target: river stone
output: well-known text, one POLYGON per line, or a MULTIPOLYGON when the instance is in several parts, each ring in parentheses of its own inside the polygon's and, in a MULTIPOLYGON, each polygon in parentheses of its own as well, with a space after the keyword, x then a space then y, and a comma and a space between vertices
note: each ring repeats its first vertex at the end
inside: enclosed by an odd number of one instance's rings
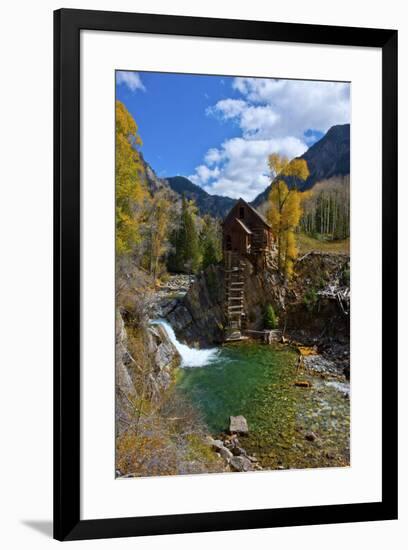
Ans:
POLYGON ((230 450, 223 446, 219 449, 219 452, 222 458, 228 462, 232 461, 233 455, 230 450))
POLYGON ((305 439, 312 442, 316 440, 317 438, 316 434, 312 431, 307 431, 305 435, 305 439))
POLYGON ((241 415, 237 416, 230 416, 230 424, 229 429, 230 433, 235 433, 243 435, 247 435, 249 431, 248 428, 247 421, 245 417, 241 415))
POLYGON ((234 446, 231 450, 234 456, 247 456, 247 455, 246 451, 242 448, 238 446, 234 446))
POLYGON ((233 456, 230 461, 230 466, 236 471, 240 472, 247 471, 251 471, 254 469, 253 465, 249 459, 243 456, 233 456))
POLYGON ((224 448, 223 442, 220 440, 212 440, 212 442, 211 444, 213 449, 219 452, 222 448, 224 448))

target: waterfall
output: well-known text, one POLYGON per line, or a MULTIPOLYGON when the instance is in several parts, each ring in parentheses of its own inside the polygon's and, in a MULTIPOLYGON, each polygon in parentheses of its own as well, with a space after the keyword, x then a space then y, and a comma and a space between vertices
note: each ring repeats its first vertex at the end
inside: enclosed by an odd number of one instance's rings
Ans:
POLYGON ((199 349, 191 348, 186 345, 179 342, 172 327, 166 322, 162 320, 157 320, 150 323, 154 325, 161 325, 165 330, 169 338, 179 353, 182 360, 181 367, 202 367, 212 362, 217 356, 219 351, 217 348, 207 349, 199 349))

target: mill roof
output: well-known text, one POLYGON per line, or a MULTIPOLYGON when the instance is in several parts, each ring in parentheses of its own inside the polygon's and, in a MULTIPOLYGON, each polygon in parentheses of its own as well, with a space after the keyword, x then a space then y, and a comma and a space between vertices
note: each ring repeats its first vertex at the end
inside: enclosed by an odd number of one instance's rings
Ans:
POLYGON ((247 234, 252 234, 252 232, 240 219, 236 218, 235 217, 235 221, 244 229, 247 234))
MULTIPOLYGON (((225 218, 223 223, 229 218, 231 213, 238 204, 240 203, 244 205, 254 213, 259 219, 261 221, 271 230, 271 226, 263 215, 261 214, 252 206, 243 199, 239 198, 237 202, 232 208, 225 218)), ((241 220, 236 219, 239 221, 241 220)))
POLYGON ((246 203, 247 207, 255 214, 260 218, 262 222, 270 228, 271 228, 271 226, 264 216, 257 210, 253 207, 250 204, 246 203))

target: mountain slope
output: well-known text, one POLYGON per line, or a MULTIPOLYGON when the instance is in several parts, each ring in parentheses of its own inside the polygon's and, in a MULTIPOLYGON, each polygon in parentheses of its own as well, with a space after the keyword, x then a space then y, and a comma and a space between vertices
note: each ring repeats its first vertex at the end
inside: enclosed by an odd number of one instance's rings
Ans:
POLYGON ((187 178, 180 176, 167 178, 167 181, 172 190, 182 196, 184 196, 190 200, 194 200, 201 215, 210 214, 215 217, 225 218, 225 216, 235 203, 237 200, 227 197, 215 195, 211 195, 197 185, 193 183, 187 178))
POLYGON ((142 168, 141 177, 145 184, 147 189, 152 196, 160 192, 165 192, 170 200, 174 201, 178 201, 179 197, 178 194, 173 191, 169 185, 166 179, 160 178, 157 176, 155 172, 149 164, 143 157, 142 153, 139 153, 141 159, 143 170, 142 168))
MULTIPOLYGON (((305 152, 300 158, 306 160, 309 168, 310 174, 306 181, 301 181, 294 178, 287 177, 283 178, 290 187, 296 186, 302 191, 309 189, 316 183, 322 180, 326 180, 334 176, 342 176, 350 174, 350 124, 332 126, 325 135, 305 152)), ((256 207, 261 205, 268 197, 271 188, 271 184, 260 194, 253 200, 251 204, 256 207)))
MULTIPOLYGON (((350 174, 350 124, 338 125, 331 127, 323 138, 310 147, 300 158, 306 160, 309 168, 310 174, 306 181, 298 181, 294 178, 284 178, 289 186, 296 186, 303 191, 311 188, 316 183, 323 180, 328 180, 335 176, 344 176, 350 174)), ((190 200, 194 200, 198 208, 200 215, 210 214, 214 217, 224 218, 237 200, 225 196, 211 195, 185 177, 181 176, 170 177, 166 179, 157 177, 154 171, 142 157, 144 168, 144 177, 148 188, 152 195, 161 190, 166 190, 170 198, 177 203, 183 195, 190 200)), ((270 191, 271 184, 250 203, 255 207, 260 207, 266 201, 270 191)))
POLYGON ((181 200, 183 195, 190 200, 194 200, 197 206, 200 215, 210 214, 214 217, 224 218, 237 200, 231 198, 208 194, 205 190, 191 182, 188 178, 179 176, 167 178, 159 178, 140 152, 141 159, 143 170, 142 168, 141 176, 149 192, 152 196, 160 192, 165 192, 168 199, 175 203, 181 204, 181 200))

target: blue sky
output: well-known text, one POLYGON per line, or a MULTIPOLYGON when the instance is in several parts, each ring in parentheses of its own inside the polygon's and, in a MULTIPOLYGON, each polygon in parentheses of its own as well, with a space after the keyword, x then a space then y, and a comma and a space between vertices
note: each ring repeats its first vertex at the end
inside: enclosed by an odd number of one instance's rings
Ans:
POLYGON ((210 193, 252 199, 268 185, 270 180, 267 165, 267 156, 273 152, 283 153, 291 158, 300 155, 326 132, 332 125, 350 122, 350 84, 276 79, 264 79, 122 71, 116 73, 116 97, 125 104, 137 123, 143 143, 141 150, 146 160, 161 178, 183 174, 210 193))

